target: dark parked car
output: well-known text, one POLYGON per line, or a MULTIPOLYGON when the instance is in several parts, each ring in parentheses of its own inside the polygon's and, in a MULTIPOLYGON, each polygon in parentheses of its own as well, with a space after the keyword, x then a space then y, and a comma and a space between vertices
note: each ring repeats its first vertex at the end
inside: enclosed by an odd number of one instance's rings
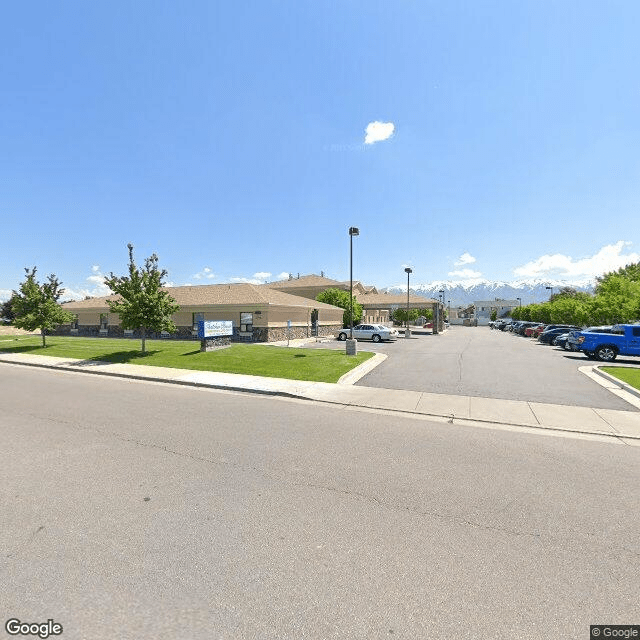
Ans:
POLYGON ((560 347, 566 350, 571 350, 567 343, 570 332, 566 333, 560 334, 553 338, 552 343, 555 346, 560 347))
POLYGON ((564 333, 567 333, 571 330, 580 330, 580 327, 574 326, 554 326, 552 327, 547 327, 538 337, 538 341, 542 343, 551 344, 556 337, 564 333))

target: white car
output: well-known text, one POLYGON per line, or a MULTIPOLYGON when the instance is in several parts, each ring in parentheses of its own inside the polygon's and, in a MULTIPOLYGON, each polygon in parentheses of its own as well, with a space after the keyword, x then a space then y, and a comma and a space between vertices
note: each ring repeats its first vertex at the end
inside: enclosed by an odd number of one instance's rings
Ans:
MULTIPOLYGON (((398 337, 398 333, 396 329, 390 328, 383 325, 375 324, 361 324, 353 327, 353 339, 369 339, 376 343, 384 340, 394 340, 398 337)), ((343 341, 347 340, 350 335, 350 329, 342 329, 338 336, 338 340, 343 341)))

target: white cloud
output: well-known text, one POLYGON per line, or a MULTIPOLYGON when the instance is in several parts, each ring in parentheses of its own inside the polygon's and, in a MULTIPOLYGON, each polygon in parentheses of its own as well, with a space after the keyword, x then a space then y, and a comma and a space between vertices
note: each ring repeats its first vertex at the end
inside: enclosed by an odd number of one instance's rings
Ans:
POLYGON ((454 264, 456 265, 454 266, 461 266, 466 264, 470 264, 476 262, 476 258, 471 255, 467 252, 464 252, 458 259, 454 264))
POLYGON ((63 285, 64 291, 61 298, 62 301, 75 300, 82 300, 88 297, 99 297, 111 295, 112 292, 104 281, 105 277, 101 271, 99 265, 92 265, 91 270, 92 274, 85 279, 89 286, 76 288, 67 287, 63 285))
POLYGON ((231 282, 241 283, 258 284, 263 284, 268 281, 268 280, 272 274, 269 272, 258 272, 253 274, 252 278, 242 277, 235 277, 231 278, 231 282))
POLYGON ((12 295, 12 290, 6 289, 0 289, 0 302, 4 302, 10 299, 12 295))
POLYGON ((640 261, 640 254, 632 252, 624 253, 625 249, 633 243, 626 241, 619 241, 616 243, 602 247, 595 255, 578 259, 562 254, 545 255, 514 269, 514 274, 519 277, 530 278, 594 278, 608 272, 616 270, 629 264, 640 261))
POLYGON ((216 277, 215 273, 208 267, 204 267, 203 270, 191 276, 192 279, 200 280, 201 279, 212 279, 216 277))
POLYGON ((289 272, 282 272, 275 277, 276 281, 284 280, 289 278, 289 272))
POLYGON ((393 135, 396 126, 391 122, 386 122, 375 121, 368 124, 366 128, 365 144, 371 144, 388 139, 393 135))
POLYGON ((450 277, 466 279, 478 279, 482 277, 482 273, 478 271, 475 271, 471 269, 460 269, 447 273, 450 277))

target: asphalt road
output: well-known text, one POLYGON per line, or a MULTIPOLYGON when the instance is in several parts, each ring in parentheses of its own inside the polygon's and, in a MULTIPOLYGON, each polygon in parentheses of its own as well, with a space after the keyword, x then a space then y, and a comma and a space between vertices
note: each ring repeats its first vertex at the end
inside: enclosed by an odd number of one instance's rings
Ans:
POLYGON ((63 639, 223 639, 528 638, 588 638, 590 623, 640 623, 640 532, 640 448, 582 439, 455 426, 361 410, 349 410, 306 402, 0 365, 0 615, 32 622, 52 618, 64 626, 63 639))
MULTIPOLYGON (((637 410, 578 371, 579 367, 597 364, 580 353, 567 351, 539 343, 535 340, 483 327, 452 326, 448 331, 438 335, 417 335, 408 340, 403 337, 392 343, 373 344, 367 341, 358 342, 358 348, 386 353, 390 357, 356 384, 363 386, 459 395, 633 411, 637 410)), ((321 347, 345 349, 344 342, 321 343, 321 347)), ((637 358, 629 359, 632 364, 638 364, 637 358)))

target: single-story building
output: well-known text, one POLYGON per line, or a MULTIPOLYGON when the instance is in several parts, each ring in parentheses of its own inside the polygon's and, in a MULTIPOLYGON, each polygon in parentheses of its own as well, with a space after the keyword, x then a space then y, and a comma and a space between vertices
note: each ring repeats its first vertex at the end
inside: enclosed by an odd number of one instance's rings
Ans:
MULTIPOLYGON (((343 309, 313 300, 263 286, 244 283, 171 287, 165 289, 176 301, 181 309, 171 317, 179 330, 174 334, 148 334, 148 338, 170 338, 188 339, 197 337, 197 323, 201 320, 230 320, 233 324, 233 341, 244 342, 266 342, 305 337, 335 335, 342 327, 343 309)), ((74 321, 70 324, 60 326, 55 334, 63 335, 125 337, 139 337, 137 332, 121 329, 119 315, 110 312, 107 301, 117 299, 116 295, 63 303, 64 309, 74 314, 74 321)))

